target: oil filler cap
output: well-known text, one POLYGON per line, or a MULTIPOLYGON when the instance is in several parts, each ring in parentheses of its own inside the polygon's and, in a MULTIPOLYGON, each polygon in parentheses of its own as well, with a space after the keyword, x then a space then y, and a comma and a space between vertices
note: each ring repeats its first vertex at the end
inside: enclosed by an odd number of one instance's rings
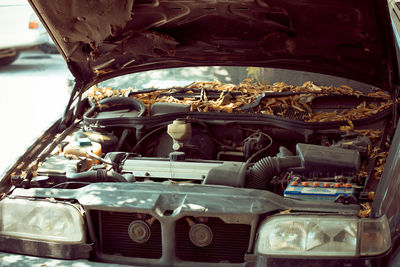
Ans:
POLYGON ((137 243, 143 243, 147 242, 150 238, 151 234, 151 230, 148 224, 147 223, 140 220, 136 220, 132 222, 131 223, 128 228, 128 233, 131 240, 137 243))
POLYGON ((189 233, 189 237, 192 243, 197 246, 199 247, 203 247, 207 246, 212 242, 213 236, 212 231, 207 225, 199 223, 200 224, 195 224, 191 226, 189 233))

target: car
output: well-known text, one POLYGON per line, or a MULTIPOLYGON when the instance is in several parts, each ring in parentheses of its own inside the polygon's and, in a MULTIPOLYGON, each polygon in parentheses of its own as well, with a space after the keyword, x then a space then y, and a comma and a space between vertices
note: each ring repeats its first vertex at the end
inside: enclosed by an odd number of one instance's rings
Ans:
POLYGON ((399 64, 398 46, 387 0, 351 1, 162 1, 156 0, 66 1, 28 0, 50 35, 75 79, 70 99, 61 118, 49 127, 1 177, 0 265, 122 266, 399 266, 400 194, 399 64))
POLYGON ((13 63, 18 58, 20 51, 38 46, 47 44, 49 42, 49 38, 47 32, 43 26, 27 1, 23 0, 6 0, 0 2, 0 34, 2 37, 0 40, 0 66, 8 65, 13 63))

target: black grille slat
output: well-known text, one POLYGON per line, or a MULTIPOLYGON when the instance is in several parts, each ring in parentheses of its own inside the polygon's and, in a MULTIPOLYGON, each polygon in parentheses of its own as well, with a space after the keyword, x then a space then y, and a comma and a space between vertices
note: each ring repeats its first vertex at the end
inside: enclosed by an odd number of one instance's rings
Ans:
MULTIPOLYGON (((205 223, 211 230, 213 235, 212 242, 207 246, 203 247, 199 247, 193 244, 189 237, 190 226, 188 221, 196 222, 196 218, 190 217, 191 219, 187 221, 184 217, 176 221, 175 228, 176 232, 175 235, 176 239, 175 254, 177 258, 184 261, 217 263, 221 262, 240 263, 244 262, 244 257, 247 252, 250 240, 251 229, 251 225, 241 224, 231 224, 223 222, 220 218, 208 217, 205 223)), ((135 213, 103 211, 95 211, 91 210, 91 216, 96 236, 99 241, 99 252, 108 255, 127 257, 155 259, 160 259, 162 255, 162 249, 161 226, 160 221, 156 220, 151 224, 151 237, 146 243, 137 243, 131 240, 128 231, 129 225, 136 220, 140 220, 143 215, 139 215, 135 213)), ((151 215, 146 215, 145 220, 151 219, 151 215)))
POLYGON ((225 261, 225 262, 238 263, 244 262, 244 256, 247 251, 250 239, 250 234, 251 226, 242 224, 227 224, 217 218, 209 218, 208 222, 204 224, 210 227, 213 233, 213 240, 208 246, 204 247, 195 246, 190 240, 189 235, 190 227, 187 221, 184 218, 177 221, 176 228, 176 240, 177 244, 176 249, 176 256, 182 260, 200 262, 216 262, 214 263, 225 261))
MULTIPOLYGON (((106 254, 119 255, 128 257, 151 258, 156 259, 162 256, 161 227, 159 220, 155 220, 151 226, 151 238, 145 243, 137 243, 131 240, 128 233, 128 228, 131 222, 139 219, 136 214, 132 213, 100 211, 94 211, 99 213, 98 217, 99 219, 99 227, 95 230, 99 231, 100 245, 102 252, 106 254)), ((150 219, 150 215, 146 215, 146 219, 150 219)))

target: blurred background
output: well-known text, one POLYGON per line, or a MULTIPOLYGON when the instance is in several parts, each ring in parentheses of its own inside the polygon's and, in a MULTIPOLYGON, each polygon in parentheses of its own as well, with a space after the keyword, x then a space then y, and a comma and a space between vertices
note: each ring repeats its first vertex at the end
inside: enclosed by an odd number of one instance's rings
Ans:
POLYGON ((26 0, 0 0, 0 7, 0 130, 0 173, 19 156, 23 153, 44 130, 48 128, 49 124, 61 115, 69 98, 68 88, 69 72, 63 59, 56 49, 43 26, 34 13, 31 7, 26 0))

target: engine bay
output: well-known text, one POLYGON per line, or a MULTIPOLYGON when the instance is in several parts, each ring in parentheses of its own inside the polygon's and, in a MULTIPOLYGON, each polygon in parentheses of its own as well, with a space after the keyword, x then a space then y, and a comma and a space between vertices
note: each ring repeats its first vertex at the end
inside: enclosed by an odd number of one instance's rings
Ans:
MULTIPOLYGON (((227 186, 271 191, 287 198, 305 200, 326 201, 347 204, 354 204, 372 200, 383 169, 389 147, 390 109, 379 109, 373 113, 364 112, 358 120, 307 122, 287 118, 288 110, 281 112, 282 116, 260 116, 254 113, 193 112, 190 105, 176 101, 156 101, 150 105, 143 100, 144 92, 129 97, 110 95, 97 102, 89 99, 81 122, 58 145, 43 161, 38 163, 31 177, 27 179, 21 175, 13 175, 14 186, 51 188, 74 189, 96 182, 113 182, 182 183, 227 186)), ((326 104, 325 111, 316 115, 322 117, 332 113, 344 114, 343 107, 351 104, 358 109, 365 99, 354 98, 355 102, 349 101, 334 111, 326 104)), ((288 99, 295 97, 283 95, 288 99)), ((286 107, 293 109, 293 105, 286 107)))

